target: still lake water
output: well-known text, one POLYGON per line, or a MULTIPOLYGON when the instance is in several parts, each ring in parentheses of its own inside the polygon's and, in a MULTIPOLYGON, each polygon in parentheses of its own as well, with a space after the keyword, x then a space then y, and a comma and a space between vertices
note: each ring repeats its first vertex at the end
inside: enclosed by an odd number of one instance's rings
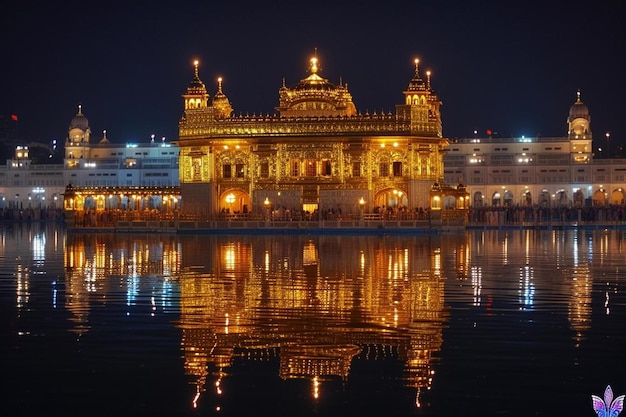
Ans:
POLYGON ((590 394, 602 395, 609 384, 617 396, 626 392, 626 233, 618 230, 595 231, 557 230, 469 231, 431 236, 265 235, 73 234, 58 226, 34 224, 14 225, 0 224, 0 323, 2 330, 2 416, 74 415, 261 416, 492 416, 594 416, 590 394))

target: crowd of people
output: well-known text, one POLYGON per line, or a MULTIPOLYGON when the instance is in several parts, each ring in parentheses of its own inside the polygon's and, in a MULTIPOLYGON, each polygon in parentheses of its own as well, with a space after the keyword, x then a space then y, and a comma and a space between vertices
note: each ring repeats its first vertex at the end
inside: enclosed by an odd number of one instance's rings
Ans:
MULTIPOLYGON (((576 207, 545 207, 536 205, 534 206, 498 206, 470 207, 467 216, 467 224, 501 225, 514 224, 573 223, 619 223, 626 222, 626 205, 603 205, 576 207)), ((430 208, 395 208, 377 207, 370 212, 354 215, 343 215, 340 210, 326 210, 310 212, 297 209, 275 208, 269 211, 263 216, 249 214, 237 215, 237 219, 264 219, 275 221, 310 221, 325 220, 355 220, 362 217, 368 220, 428 220, 430 216, 430 208)), ((84 226, 105 225, 112 226, 115 220, 160 220, 159 213, 155 210, 126 213, 115 209, 115 213, 88 211, 83 212, 79 219, 84 226)), ((37 209, 33 208, 17 209, 4 208, 0 210, 0 221, 62 221, 65 217, 63 209, 37 209)), ((221 213, 220 220, 227 220, 234 216, 229 213, 221 213)), ((167 220, 172 220, 172 213, 168 213, 167 220)))
POLYGON ((498 225, 507 224, 565 222, 596 223, 606 222, 611 223, 625 221, 625 205, 598 205, 600 206, 578 207, 569 207, 565 206, 559 207, 526 206, 484 207, 471 207, 468 214, 468 222, 478 224, 498 225))

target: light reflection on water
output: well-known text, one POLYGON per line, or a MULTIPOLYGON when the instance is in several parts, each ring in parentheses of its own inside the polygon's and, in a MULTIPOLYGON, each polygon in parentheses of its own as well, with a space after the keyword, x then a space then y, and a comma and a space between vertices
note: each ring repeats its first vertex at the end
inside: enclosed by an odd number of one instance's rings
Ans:
POLYGON ((4 225, 0 232, 0 292, 8 371, 11 388, 2 407, 21 409, 26 416, 55 408, 69 412, 169 415, 346 415, 379 413, 387 415, 593 415, 590 398, 611 384, 617 396, 626 390, 626 379, 614 364, 623 362, 626 337, 623 327, 626 304, 621 289, 625 264, 622 231, 472 231, 429 236, 252 235, 248 236, 144 234, 67 234, 60 228, 32 225, 4 225))

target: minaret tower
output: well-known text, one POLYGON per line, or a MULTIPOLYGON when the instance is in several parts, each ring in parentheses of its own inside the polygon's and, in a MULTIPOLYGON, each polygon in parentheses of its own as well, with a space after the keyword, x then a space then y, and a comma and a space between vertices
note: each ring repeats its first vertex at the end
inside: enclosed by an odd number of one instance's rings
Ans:
POLYGON ((65 159, 88 158, 90 154, 90 136, 91 132, 88 119, 82 114, 82 105, 78 104, 78 112, 72 119, 69 126, 65 146, 65 159))
POLYGON ((198 68, 199 66, 199 60, 194 60, 194 78, 189 84, 186 92, 183 96, 184 100, 184 110, 197 109, 206 109, 208 106, 208 102, 210 97, 207 91, 204 83, 200 80, 198 68))
POLYGON ((69 126, 67 142, 72 144, 89 143, 90 139, 90 133, 91 133, 88 120, 82 113, 82 105, 78 104, 78 111, 71 121, 69 126))
POLYGON ((570 107, 569 114, 567 121, 568 125, 568 135, 570 139, 592 139, 592 134, 590 128, 591 119, 588 108, 581 100, 581 94, 579 89, 577 92, 577 101, 570 107))
POLYGON ((421 77, 419 69, 419 59, 415 59, 415 72, 413 77, 410 81, 407 90, 403 92, 405 99, 405 104, 396 106, 398 115, 410 119, 411 131, 422 136, 431 136, 442 137, 442 125, 440 109, 442 103, 438 98, 431 87, 431 72, 427 71, 427 81, 425 82, 421 77))
POLYGON ((580 89, 577 93, 577 101, 570 107, 569 114, 567 121, 568 125, 568 136, 570 143, 570 151, 573 161, 579 163, 586 163, 592 159, 593 155, 593 151, 592 134, 590 128, 590 123, 591 119, 588 108, 581 100, 580 89))

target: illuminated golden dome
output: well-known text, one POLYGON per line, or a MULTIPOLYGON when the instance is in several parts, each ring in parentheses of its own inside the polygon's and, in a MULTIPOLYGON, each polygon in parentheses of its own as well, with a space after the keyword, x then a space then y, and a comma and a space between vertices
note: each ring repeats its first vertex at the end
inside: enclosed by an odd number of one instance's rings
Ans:
POLYGON ((216 118, 227 118, 231 116, 233 109, 227 97, 222 90, 222 80, 221 76, 218 80, 218 90, 213 99, 213 107, 215 110, 215 114, 216 118))
POLYGON ((187 90, 187 94, 206 94, 207 92, 206 88, 204 83, 200 80, 198 71, 199 61, 196 60, 194 63, 194 76, 193 80, 189 84, 187 90))
POLYGON ((317 57, 313 57, 310 62, 310 75, 302 80, 291 88, 286 87, 283 80, 283 85, 279 91, 279 105, 276 109, 280 112, 281 117, 321 117, 344 116, 351 116, 356 114, 356 107, 352 101, 352 97, 347 88, 344 84, 335 85, 331 83, 317 74, 319 70, 317 57))

